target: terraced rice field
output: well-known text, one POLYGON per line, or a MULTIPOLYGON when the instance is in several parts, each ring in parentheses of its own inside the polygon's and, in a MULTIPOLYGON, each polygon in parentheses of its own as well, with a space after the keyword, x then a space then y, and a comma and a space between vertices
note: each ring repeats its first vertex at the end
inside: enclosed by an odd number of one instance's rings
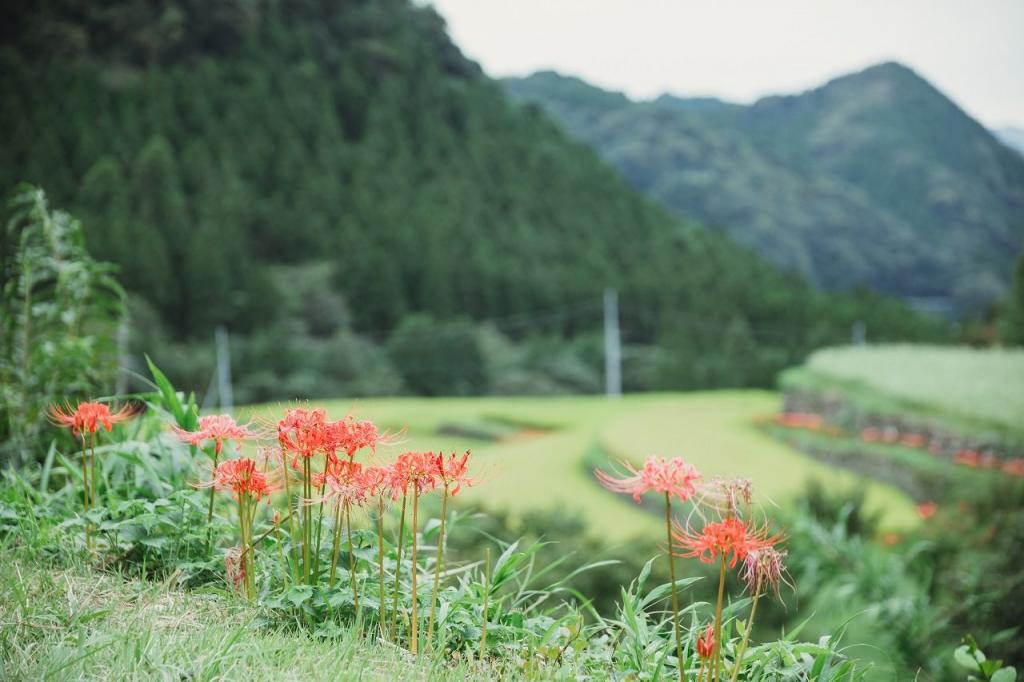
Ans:
MULTIPOLYGON (((580 511, 590 524, 591 532, 616 542, 658 529, 659 519, 635 505, 629 497, 611 495, 599 486, 592 475, 592 463, 608 462, 608 457, 639 463, 648 454, 680 455, 693 463, 708 477, 743 476, 753 481, 759 501, 767 505, 787 505, 811 479, 820 480, 832 490, 866 485, 869 507, 882 511, 886 529, 902 528, 917 522, 912 501, 895 488, 822 464, 765 435, 757 423, 779 411, 781 398, 777 393, 762 391, 724 391, 696 393, 635 395, 612 401, 599 397, 427 399, 409 398, 321 402, 331 416, 341 416, 350 411, 393 431, 403 430, 400 441, 378 455, 385 460, 403 449, 472 450, 483 483, 465 491, 456 498, 464 508, 506 509, 514 513, 559 506, 580 511)), ((281 405, 254 407, 250 413, 268 418, 281 412, 281 405)))

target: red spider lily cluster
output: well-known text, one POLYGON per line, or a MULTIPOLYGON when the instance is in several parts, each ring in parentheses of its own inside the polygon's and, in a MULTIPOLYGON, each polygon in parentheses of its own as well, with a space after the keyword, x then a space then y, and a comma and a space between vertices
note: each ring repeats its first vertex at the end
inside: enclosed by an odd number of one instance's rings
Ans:
MULTIPOLYGON (((915 431, 902 431, 894 425, 880 427, 865 427, 857 434, 862 442, 895 445, 925 451, 932 455, 950 458, 956 464, 972 468, 995 470, 1013 476, 1024 477, 1024 458, 1011 458, 990 449, 981 450, 970 448, 951 449, 949 443, 943 441, 941 437, 931 436, 915 431)), ((783 412, 774 417, 774 423, 787 428, 810 430, 832 436, 842 435, 842 429, 828 424, 822 416, 813 413, 795 412, 783 412)))
MULTIPOLYGON (((334 587, 338 558, 344 550, 341 539, 343 527, 347 532, 347 548, 354 606, 359 610, 359 593, 354 564, 353 513, 376 503, 380 587, 379 622, 382 634, 390 634, 398 641, 398 598, 407 502, 411 499, 413 539, 417 533, 420 497, 437 490, 443 495, 428 636, 432 634, 443 558, 445 521, 448 499, 477 481, 469 475, 470 453, 404 452, 389 464, 369 465, 358 456, 372 457, 381 445, 394 443, 395 437, 379 429, 371 420, 358 420, 351 415, 331 421, 323 408, 293 407, 277 421, 261 427, 238 423, 229 415, 209 415, 199 418, 190 430, 174 424, 170 430, 178 439, 210 457, 209 479, 194 484, 196 488, 210 488, 208 522, 214 517, 215 493, 229 493, 237 511, 240 545, 225 552, 225 568, 229 583, 252 599, 256 591, 256 566, 254 562, 257 545, 273 531, 283 558, 288 546, 287 564, 296 582, 312 585, 324 580, 334 587), (385 622, 384 517, 386 504, 402 499, 394 599, 389 629, 385 622), (254 534, 261 501, 270 506, 283 497, 286 514, 273 509, 271 529, 257 539, 254 534), (332 539, 323 568, 324 528, 332 539), (254 442, 255 456, 243 455, 243 445, 254 442), (291 536, 290 544, 280 541, 283 524, 291 536)), ((82 442, 84 496, 85 508, 88 512, 94 495, 93 470, 96 433, 134 416, 139 410, 132 404, 116 409, 99 402, 82 402, 75 407, 51 405, 48 415, 55 424, 69 428, 82 442)), ((418 541, 411 542, 413 599, 411 618, 404 614, 401 620, 411 624, 410 648, 418 650, 418 541)), ((91 532, 86 525, 86 543, 91 547, 91 532)))
POLYGON ((757 523, 750 518, 753 492, 750 481, 743 479, 705 481, 693 466, 681 459, 649 456, 640 470, 624 463, 624 475, 617 477, 600 470, 594 472, 602 485, 613 492, 629 494, 638 502, 645 493, 656 493, 664 499, 668 559, 672 584, 672 608, 679 679, 684 681, 686 671, 679 628, 674 557, 698 559, 704 563, 719 565, 719 587, 714 619, 697 637, 695 647, 701 662, 697 680, 703 679, 706 669, 708 681, 720 679, 723 663, 721 648, 722 612, 726 572, 740 567, 740 575, 753 599, 742 643, 733 662, 733 681, 742 663, 758 601, 767 591, 779 595, 779 585, 785 581, 784 552, 778 547, 782 540, 781 534, 771 532, 767 523, 757 523), (691 505, 685 524, 675 520, 672 513, 672 500, 691 505))
MULTIPOLYGON (((262 445, 258 461, 242 456, 215 464, 225 442, 234 441, 237 449, 242 441, 264 439, 263 433, 235 423, 227 414, 204 417, 195 431, 174 430, 178 437, 193 445, 214 441, 213 479, 198 486, 231 493, 238 504, 242 547, 226 565, 234 582, 243 585, 251 598, 253 591, 255 545, 252 530, 256 503, 282 492, 289 512, 283 518, 275 511, 273 530, 288 521, 291 537, 289 562, 296 582, 312 585, 324 580, 333 588, 338 572, 338 560, 344 549, 341 535, 345 530, 353 604, 358 611, 360 592, 356 578, 352 529, 354 513, 376 502, 380 596, 379 610, 381 630, 385 632, 383 537, 385 505, 402 499, 397 565, 400 572, 407 503, 411 498, 413 535, 418 527, 419 497, 436 490, 443 492, 442 509, 428 638, 432 633, 443 554, 444 526, 448 498, 476 482, 469 474, 469 453, 403 452, 391 464, 371 466, 357 459, 359 455, 373 456, 381 445, 394 443, 395 438, 367 420, 358 420, 351 415, 331 421, 324 409, 297 407, 288 409, 281 418, 262 431, 272 435, 275 445, 262 445), (325 527, 330 532, 329 569, 321 563, 325 527)), ((412 599, 410 646, 416 652, 418 640, 418 599, 412 599)), ((396 574, 390 633, 396 640, 399 578, 396 574)), ((411 543, 412 565, 416 567, 419 542, 411 543)), ((413 594, 417 594, 418 570, 412 570, 413 594)))

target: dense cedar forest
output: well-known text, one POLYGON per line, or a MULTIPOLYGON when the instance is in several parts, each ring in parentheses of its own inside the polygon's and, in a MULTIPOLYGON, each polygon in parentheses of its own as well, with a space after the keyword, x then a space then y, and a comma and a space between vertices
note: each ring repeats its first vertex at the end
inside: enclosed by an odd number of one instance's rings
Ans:
POLYGON ((212 329, 223 323, 231 332, 233 352, 248 372, 236 376, 239 400, 411 390, 422 393, 584 391, 600 389, 600 296, 607 286, 620 291, 627 390, 769 384, 776 370, 800 360, 813 347, 848 340, 853 322, 863 320, 872 339, 942 339, 943 325, 911 313, 901 304, 866 293, 824 294, 715 231, 678 219, 634 193, 591 149, 571 139, 537 107, 516 104, 452 44, 436 11, 404 0, 332 2, 126 0, 104 3, 62 1, 6 3, 0 14, 0 187, 26 180, 46 188, 52 203, 81 217, 92 255, 118 264, 122 283, 131 294, 132 348, 148 349, 175 380, 201 390, 210 381, 212 329), (424 365, 455 368, 422 378, 424 365))
POLYGON ((798 95, 767 97, 748 107, 706 98, 685 99, 668 95, 642 103, 548 71, 504 82, 513 97, 540 105, 575 137, 592 145, 633 186, 672 211, 721 229, 776 263, 830 289, 846 289, 860 285, 927 304, 957 316, 979 315, 989 303, 1007 294, 1014 257, 1024 249, 1024 157, 1007 147, 914 71, 895 63, 886 63, 832 81, 819 88, 798 95))

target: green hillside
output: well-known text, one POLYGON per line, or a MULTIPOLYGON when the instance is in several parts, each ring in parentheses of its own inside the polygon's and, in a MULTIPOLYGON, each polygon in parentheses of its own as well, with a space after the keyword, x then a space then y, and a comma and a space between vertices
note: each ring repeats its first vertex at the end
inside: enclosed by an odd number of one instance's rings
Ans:
POLYGON ((944 310, 973 314, 1006 292, 1014 257, 1024 246, 1024 161, 921 77, 900 64, 886 63, 833 81, 800 95, 766 98, 748 107, 711 100, 664 96, 652 102, 635 102, 550 71, 504 82, 512 96, 537 104, 561 121, 569 133, 593 146, 630 184, 678 214, 718 227, 777 263, 827 287, 846 289, 862 285, 944 310))
POLYGON ((866 319, 873 334, 887 338, 937 338, 939 325, 909 316, 901 306, 867 296, 825 297, 722 236, 676 219, 636 195, 586 147, 568 139, 544 114, 516 106, 451 43, 435 10, 402 0, 382 2, 227 3, 209 12, 205 3, 137 1, 97 7, 85 2, 18 3, 7 8, 0 62, 0 127, 11 134, 0 150, 0 187, 25 179, 46 188, 53 203, 81 216, 90 251, 121 266, 120 280, 136 297, 132 319, 138 350, 147 350, 181 384, 203 390, 211 374, 210 334, 221 323, 234 334, 241 400, 367 392, 485 392, 500 384, 505 392, 596 390, 600 380, 600 352, 566 347, 566 338, 591 338, 600 331, 600 294, 607 286, 619 289, 627 353, 627 389, 769 384, 776 370, 800 360, 812 347, 845 339, 854 320, 866 319), (422 366, 443 366, 437 355, 417 355, 430 339, 450 350, 459 366, 478 354, 472 326, 438 331, 430 317, 407 324, 389 359, 373 351, 416 311, 440 319, 500 320, 499 361, 515 355, 505 347, 531 334, 551 336, 554 344, 531 346, 506 382, 476 369, 463 381, 435 384, 412 373, 422 366))

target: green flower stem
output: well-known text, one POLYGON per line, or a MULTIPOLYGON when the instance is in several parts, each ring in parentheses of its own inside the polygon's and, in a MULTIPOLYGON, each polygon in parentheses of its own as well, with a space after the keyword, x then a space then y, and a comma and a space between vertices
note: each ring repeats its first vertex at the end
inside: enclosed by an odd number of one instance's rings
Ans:
POLYGON ((673 621, 677 658, 677 665, 680 682, 684 682, 684 671, 679 620, 679 608, 672 546, 671 523, 671 493, 665 492, 665 517, 667 540, 667 556, 671 586, 671 597, 673 621))
POLYGON ((354 555, 354 550, 351 526, 351 510, 348 501, 346 501, 344 513, 346 525, 348 544, 348 549, 349 569, 354 601, 354 606, 358 616, 360 608, 359 603, 359 598, 355 568, 354 555))
MULTIPOLYGON (((719 678, 721 658, 721 622, 724 594, 724 586, 726 567, 726 560, 724 554, 721 558, 720 574, 716 608, 714 632, 715 636, 712 665, 713 675, 713 679, 718 682, 719 678)), ((711 677, 711 671, 709 671, 709 677, 711 677)))
MULTIPOLYGON (((215 490, 213 485, 211 484, 210 488, 208 508, 208 513, 206 522, 207 526, 207 545, 208 551, 212 544, 212 520, 214 505, 215 490)), ((216 473, 219 456, 215 448, 213 457, 211 483, 216 477, 216 473)))
MULTIPOLYGON (((90 497, 88 469, 88 456, 84 432, 81 437, 82 439, 82 467, 83 489, 83 513, 87 516, 90 509, 90 497)), ((86 517, 84 529, 86 544, 86 549, 91 549, 91 532, 89 523, 86 517)))
POLYGON ((384 499, 382 494, 378 492, 378 512, 377 519, 378 541, 378 564, 379 586, 379 600, 380 598, 378 618, 382 638, 386 638, 385 625, 385 586, 384 563, 384 499))
POLYGON ((329 579, 329 586, 333 588, 335 582, 337 562, 339 551, 340 536, 342 523, 342 508, 340 504, 336 508, 332 542, 332 558, 329 579))
POLYGON ((733 667, 731 678, 731 682, 736 682, 739 673, 749 640, 752 629, 752 625, 754 620, 759 599, 761 595, 761 582, 759 577, 757 583, 750 614, 733 667))
POLYGON ((311 509, 307 503, 311 496, 311 479, 310 481, 311 470, 309 458, 303 457, 303 464, 303 543, 302 548, 303 570, 304 582, 311 585, 310 546, 312 538, 311 530, 312 516, 311 509))
POLYGON ((412 512, 412 548, 411 573, 411 581, 412 587, 411 592, 412 604, 411 627, 411 651, 414 655, 418 653, 418 632, 417 609, 418 596, 417 593, 417 576, 418 572, 417 557, 417 549, 418 543, 416 537, 418 526, 418 485, 414 484, 412 512))
POLYGON ((286 459, 282 453, 282 468, 284 472, 284 483, 286 499, 289 512, 288 516, 289 522, 289 527, 292 544, 290 551, 293 561, 293 572, 295 583, 299 582, 298 568, 299 560, 296 545, 296 534, 295 519, 296 513, 292 506, 292 501, 289 480, 290 477, 286 459))
POLYGON ((448 497, 449 497, 447 484, 444 490, 442 505, 438 540, 431 603, 431 608, 428 622, 427 639, 427 645, 430 646, 432 642, 433 629, 435 621, 440 575, 442 569, 443 561, 445 526, 448 497))
POLYGON ((397 621, 400 581, 400 576, 402 565, 402 557, 407 504, 407 498, 406 491, 403 489, 403 494, 399 528, 397 540, 397 555, 393 598, 390 630, 393 640, 397 645, 397 621))
POLYGON ((490 547, 485 547, 485 559, 484 563, 485 579, 484 587, 483 604, 481 616, 482 624, 481 628, 480 651, 479 655, 481 663, 484 660, 486 649, 487 625, 488 621, 488 605, 490 590, 491 572, 490 551, 490 547))

